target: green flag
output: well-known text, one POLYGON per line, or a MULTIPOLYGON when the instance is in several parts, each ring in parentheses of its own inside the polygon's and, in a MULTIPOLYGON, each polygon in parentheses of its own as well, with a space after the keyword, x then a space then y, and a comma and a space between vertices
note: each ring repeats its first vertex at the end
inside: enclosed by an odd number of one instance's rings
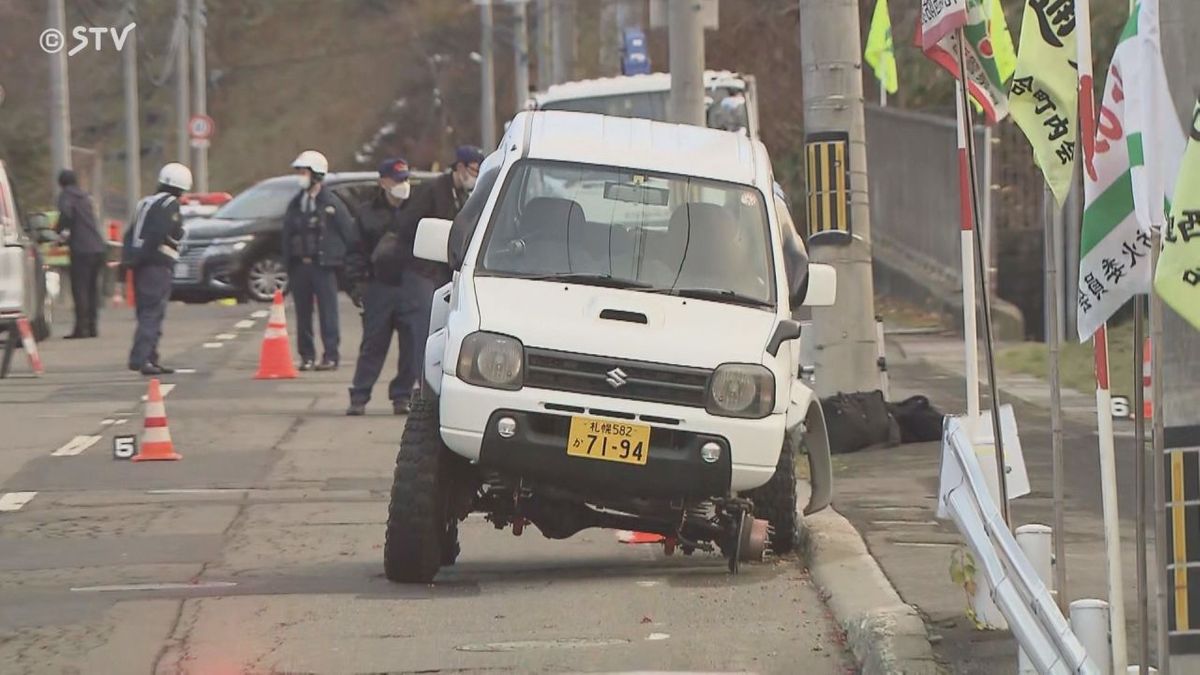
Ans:
POLYGON ((888 93, 895 94, 898 90, 898 79, 891 24, 887 0, 877 0, 865 51, 865 60, 873 68, 876 79, 882 83, 888 93))
POLYGON ((1044 2, 1030 0, 1025 8, 1022 23, 1020 53, 1017 60, 1015 74, 1010 86, 1009 103, 1011 114, 1032 145, 1035 159, 1060 206, 1064 203, 1071 188, 1078 132, 1078 89, 1075 62, 1077 55, 1074 6, 1067 2, 1055 13, 1047 13, 1044 2))
POLYGON ((1002 78, 996 62, 990 29, 984 9, 984 0, 923 0, 921 15, 917 18, 920 26, 916 39, 927 57, 944 68, 957 78, 959 74, 958 50, 959 28, 965 39, 966 82, 970 95, 982 107, 987 124, 995 124, 1008 115, 1007 97, 1002 78))
POLYGON ((1163 235, 1162 249, 1154 279, 1154 289, 1168 305, 1200 331, 1200 101, 1194 111, 1190 136, 1175 189, 1172 210, 1163 235))
POLYGON ((996 66, 1002 82, 1007 82, 1014 74, 1017 63, 1017 55, 1004 12, 1001 5, 1001 0, 991 0, 991 4, 987 14, 989 25, 989 30, 996 66))

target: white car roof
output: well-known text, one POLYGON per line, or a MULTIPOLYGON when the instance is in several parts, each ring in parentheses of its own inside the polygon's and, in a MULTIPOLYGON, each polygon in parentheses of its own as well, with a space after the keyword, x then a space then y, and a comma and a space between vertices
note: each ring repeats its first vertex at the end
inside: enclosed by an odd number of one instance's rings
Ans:
POLYGON ((532 116, 527 156, 531 158, 581 162, 708 178, 755 186, 761 168, 757 162, 767 163, 765 147, 741 134, 690 125, 659 122, 651 120, 562 111, 521 112, 509 129, 521 134, 528 118, 532 116))
MULTIPOLYGON (((669 73, 660 72, 638 75, 622 76, 575 81, 550 86, 546 91, 534 94, 533 99, 539 105, 565 100, 635 93, 669 91, 671 79, 669 73)), ((737 74, 729 71, 706 71, 704 75, 705 88, 729 86, 744 87, 746 82, 737 74)))

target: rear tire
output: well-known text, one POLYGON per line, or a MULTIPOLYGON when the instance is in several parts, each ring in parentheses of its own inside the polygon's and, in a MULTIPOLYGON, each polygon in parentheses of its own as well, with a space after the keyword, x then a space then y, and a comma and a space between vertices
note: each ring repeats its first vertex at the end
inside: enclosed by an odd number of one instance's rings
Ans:
POLYGON ((794 443, 785 436, 775 473, 766 484, 749 492, 747 496, 753 501, 755 515, 768 521, 772 529, 768 541, 772 552, 779 555, 791 553, 795 548, 799 538, 800 518, 797 511, 797 499, 795 464, 796 458, 794 443))
POLYGON ((451 538, 446 506, 448 487, 448 450, 441 441, 437 400, 420 398, 412 401, 412 409, 407 418, 395 469, 384 544, 384 565, 386 577, 393 582, 410 583, 430 583, 441 566, 457 557, 457 526, 451 538))

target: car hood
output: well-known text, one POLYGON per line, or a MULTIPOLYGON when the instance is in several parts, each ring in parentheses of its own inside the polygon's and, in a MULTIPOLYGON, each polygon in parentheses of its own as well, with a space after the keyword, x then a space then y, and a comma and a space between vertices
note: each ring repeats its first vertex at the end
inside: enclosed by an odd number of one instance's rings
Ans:
POLYGON ((777 319, 773 312, 736 305, 627 290, 566 283, 493 277, 474 277, 474 288, 480 312, 480 329, 518 337, 526 346, 710 369, 726 362, 762 363, 764 351, 777 319), (646 324, 600 317, 605 314, 645 315, 646 324))
POLYGON ((275 218, 253 219, 232 219, 205 217, 197 217, 185 220, 184 227, 187 239, 196 240, 204 240, 253 234, 279 226, 280 220, 275 218))

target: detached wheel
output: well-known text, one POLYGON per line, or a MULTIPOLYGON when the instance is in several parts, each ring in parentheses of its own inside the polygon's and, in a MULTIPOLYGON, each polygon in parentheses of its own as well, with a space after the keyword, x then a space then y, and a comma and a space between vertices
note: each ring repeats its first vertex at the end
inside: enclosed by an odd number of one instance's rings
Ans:
POLYGON ((783 445, 774 475, 766 484, 746 494, 754 503, 755 516, 767 520, 771 528, 768 540, 771 551, 776 554, 787 554, 793 551, 799 538, 799 518, 797 510, 797 498, 795 464, 796 456, 795 445, 786 436, 783 445))
POLYGON ((246 273, 245 288, 246 297, 259 302, 272 302, 276 290, 286 293, 287 281, 287 270, 279 256, 271 254, 267 254, 259 257, 250 265, 246 273))
POLYGON ((440 439, 437 400, 429 398, 417 398, 412 403, 412 409, 407 419, 396 464, 388 514, 384 546, 384 565, 386 577, 393 582, 410 583, 430 583, 442 565, 452 563, 458 554, 457 527, 447 510, 447 498, 449 491, 449 452, 440 439))

